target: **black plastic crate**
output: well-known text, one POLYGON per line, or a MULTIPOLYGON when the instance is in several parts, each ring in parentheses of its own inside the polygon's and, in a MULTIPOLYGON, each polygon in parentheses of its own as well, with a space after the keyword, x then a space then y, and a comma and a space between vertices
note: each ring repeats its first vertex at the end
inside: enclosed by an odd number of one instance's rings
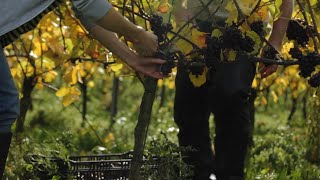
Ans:
MULTIPOLYGON (((127 180, 129 176, 130 166, 131 166, 132 152, 128 152, 130 153, 118 154, 95 155, 89 156, 71 156, 70 158, 69 171, 69 175, 73 176, 77 180, 127 180)), ((143 165, 148 167, 148 169, 152 169, 156 170, 158 168, 157 159, 158 158, 154 157, 154 164, 148 163, 143 165)), ((142 159, 145 161, 148 159, 142 159)))

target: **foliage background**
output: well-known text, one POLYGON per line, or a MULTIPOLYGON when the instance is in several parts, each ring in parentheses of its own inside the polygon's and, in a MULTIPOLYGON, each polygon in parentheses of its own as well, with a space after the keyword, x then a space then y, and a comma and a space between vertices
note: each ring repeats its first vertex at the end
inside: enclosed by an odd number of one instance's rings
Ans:
MULTIPOLYGON (((70 155, 78 155, 121 152, 127 152, 133 148, 133 134, 138 115, 143 88, 135 74, 119 60, 97 42, 91 39, 81 25, 74 17, 70 8, 70 2, 66 2, 60 9, 47 15, 40 23, 37 29, 24 35, 13 44, 8 46, 5 50, 12 74, 21 93, 22 113, 14 130, 17 132, 11 150, 6 175, 9 179, 30 176, 35 168, 26 159, 27 155, 36 154, 66 158, 70 155), (108 65, 116 60, 117 64, 108 65)), ((310 137, 310 132, 317 131, 319 116, 319 106, 320 102, 317 89, 311 88, 306 84, 306 80, 299 77, 297 67, 280 68, 278 73, 266 79, 262 80, 257 76, 253 84, 257 91, 258 96, 255 102, 256 110, 256 120, 254 134, 254 144, 249 156, 246 171, 248 179, 320 179, 319 165, 320 155, 319 149, 320 145, 319 137, 310 137)), ((156 101, 147 141, 154 139, 161 139, 164 132, 171 142, 177 143, 176 135, 178 130, 173 121, 174 73, 172 77, 159 81, 156 101)), ((154 0, 150 2, 154 11, 168 18, 168 14, 172 11, 172 2, 164 0, 154 0)), ((286 40, 282 49, 282 56, 290 58, 288 52, 293 43, 286 40)), ((196 43, 201 43, 200 35, 196 30, 190 38, 196 43)), ((299 9, 296 5, 294 17, 301 17, 299 9)), ((213 117, 211 117, 211 134, 214 135, 213 117)), ((319 2, 312 7, 318 12, 320 8, 319 2)), ((124 1, 112 1, 116 6, 124 1)), ((51 167, 53 175, 56 170, 55 166, 51 167)), ((152 149, 155 145, 151 144, 147 149, 152 149)), ((319 12, 316 17, 319 25, 319 12)))

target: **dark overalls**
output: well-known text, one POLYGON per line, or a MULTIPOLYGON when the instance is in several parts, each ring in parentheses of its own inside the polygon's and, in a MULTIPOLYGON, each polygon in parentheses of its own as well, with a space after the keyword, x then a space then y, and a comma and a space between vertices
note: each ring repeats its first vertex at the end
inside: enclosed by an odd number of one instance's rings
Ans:
MULTIPOLYGON (((244 57, 238 57, 236 62, 230 63, 215 61, 215 67, 208 75, 208 80, 202 87, 194 87, 189 78, 189 76, 185 69, 178 68, 176 80, 176 90, 174 112, 174 119, 180 130, 178 136, 180 146, 186 147, 190 146, 196 151, 191 151, 186 154, 185 160, 187 164, 194 166, 194 171, 195 175, 193 179, 200 180, 205 180, 209 179, 210 174, 213 173, 217 176, 218 180, 231 179, 235 177, 243 178, 244 165, 249 139, 250 124, 249 99, 252 81, 255 75, 255 64, 251 62, 244 57), (214 115, 215 129, 214 150, 213 154, 209 129, 209 117, 212 112, 214 115)), ((204 31, 211 31, 205 23, 198 26, 204 31)))

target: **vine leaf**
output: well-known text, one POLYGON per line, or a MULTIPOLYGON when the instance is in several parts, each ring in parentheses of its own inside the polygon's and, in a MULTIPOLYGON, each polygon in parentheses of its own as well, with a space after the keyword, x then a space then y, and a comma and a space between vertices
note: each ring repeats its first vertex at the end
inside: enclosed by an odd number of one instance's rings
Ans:
POLYGON ((229 61, 235 61, 237 56, 237 52, 231 49, 227 51, 226 55, 227 57, 225 58, 229 61))
POLYGON ((192 28, 191 32, 191 36, 194 43, 201 48, 205 48, 206 46, 206 39, 207 33, 202 32, 196 29, 197 28, 192 28))
POLYGON ((238 20, 238 12, 236 7, 233 2, 234 1, 229 1, 226 6, 225 8, 229 13, 229 15, 226 21, 226 23, 230 25, 237 22, 238 20))
POLYGON ((123 67, 123 64, 121 63, 115 63, 117 64, 110 65, 110 69, 115 72, 119 72, 123 67))
POLYGON ((164 13, 169 13, 167 12, 171 11, 172 7, 173 6, 169 4, 168 1, 169 0, 162 0, 158 6, 157 10, 159 11, 157 12, 164 13))
POLYGON ((74 86, 68 87, 69 86, 65 86, 61 88, 56 92, 56 96, 61 97, 63 98, 62 102, 65 107, 70 105, 71 104, 75 101, 77 101, 79 100, 79 96, 81 93, 81 91, 74 86))
POLYGON ((214 29, 212 32, 211 36, 213 37, 217 37, 218 38, 222 36, 223 35, 222 31, 218 29, 214 29))
POLYGON ((270 11, 273 15, 274 19, 275 22, 280 16, 281 14, 281 12, 280 8, 282 4, 282 0, 275 0, 273 5, 269 6, 270 11))
POLYGON ((65 81, 67 83, 71 85, 75 85, 78 81, 78 72, 80 69, 80 68, 79 64, 75 66, 64 75, 63 78, 65 81))
POLYGON ((204 85, 207 79, 206 76, 207 72, 207 68, 205 68, 202 74, 203 75, 198 76, 194 75, 191 73, 189 73, 189 77, 191 81, 195 87, 199 87, 203 85, 203 83, 204 85))
POLYGON ((254 45, 254 51, 250 53, 250 54, 254 55, 258 53, 260 51, 262 42, 261 43, 261 39, 260 37, 256 32, 252 31, 247 31, 246 34, 248 36, 253 40, 255 44, 254 45))

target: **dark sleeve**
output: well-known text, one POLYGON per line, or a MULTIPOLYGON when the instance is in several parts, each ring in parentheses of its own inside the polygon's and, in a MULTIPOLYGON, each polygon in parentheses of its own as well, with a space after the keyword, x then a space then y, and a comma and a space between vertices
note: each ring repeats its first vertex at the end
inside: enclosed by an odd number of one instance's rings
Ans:
POLYGON ((77 17, 85 27, 88 31, 89 30, 96 25, 96 22, 102 18, 112 7, 112 5, 106 0, 72 0, 73 8, 77 17))

